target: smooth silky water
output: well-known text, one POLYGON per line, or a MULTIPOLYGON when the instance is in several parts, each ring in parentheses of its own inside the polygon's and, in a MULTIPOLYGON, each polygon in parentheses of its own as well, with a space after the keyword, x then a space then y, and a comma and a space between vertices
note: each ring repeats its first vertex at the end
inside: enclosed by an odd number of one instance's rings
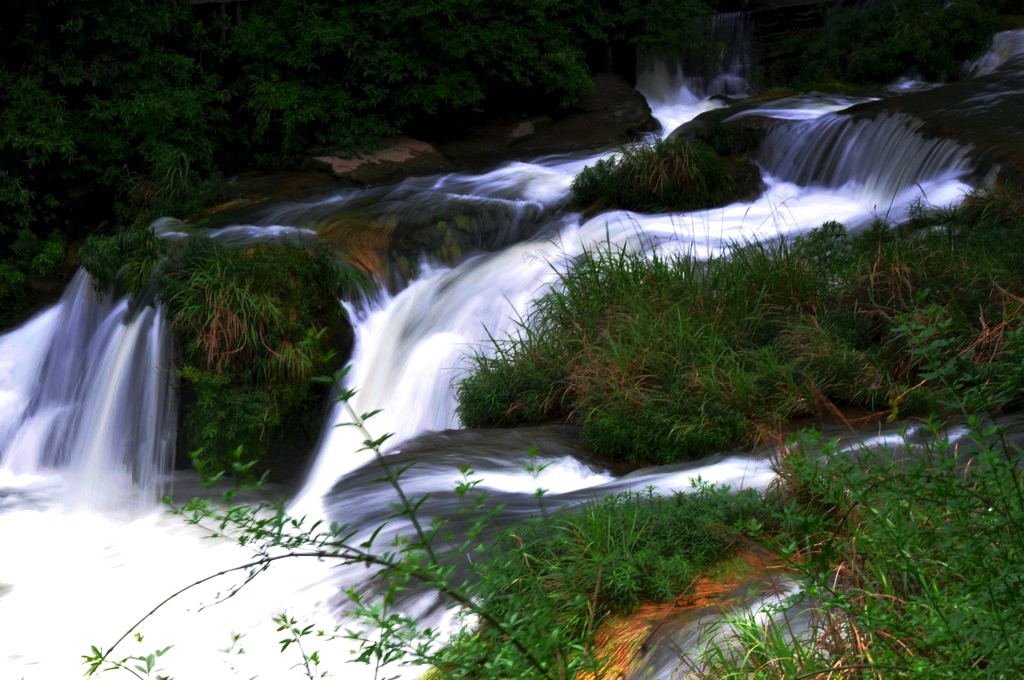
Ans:
MULTIPOLYGON (((376 298, 351 307, 357 340, 348 380, 358 410, 382 409, 368 424, 373 434, 394 433, 387 452, 417 462, 402 479, 412 496, 431 494, 432 515, 454 511, 451 495, 462 462, 473 466, 487 491, 507 506, 507 520, 538 511, 537 487, 549 509, 628 489, 689 490, 693 479, 764 489, 773 477, 764 458, 713 451, 705 461, 616 476, 546 429, 526 429, 517 434, 456 431, 454 387, 470 366, 465 357, 514 330, 534 299, 543 294, 582 251, 605 246, 644 248, 647 252, 713 254, 734 243, 798 235, 831 219, 856 227, 880 216, 898 220, 916 200, 947 206, 967 192, 968 150, 920 135, 913 121, 897 116, 854 122, 841 112, 854 100, 804 95, 756 110, 783 122, 768 139, 762 170, 767 190, 752 202, 683 214, 656 215, 610 212, 585 221, 565 210, 572 176, 598 157, 552 157, 506 164, 480 176, 457 174, 411 179, 389 188, 341 191, 315 200, 269 205, 253 223, 226 227, 210 237, 232 239, 267 237, 307 238, 333 216, 354 212, 399 225, 471 213, 486 232, 474 236, 473 249, 447 267, 421 252, 411 275, 393 277, 376 298), (534 445, 544 470, 535 476, 523 469, 534 445)), ((160 309, 129 310, 125 301, 105 299, 80 272, 58 304, 0 338, 0 660, 0 679, 64 680, 82 675, 81 657, 94 644, 105 648, 160 601, 183 586, 251 559, 250 550, 205 537, 162 509, 157 500, 163 494, 186 495, 196 486, 190 474, 170 472, 176 413, 169 333, 160 309)), ((329 630, 344 621, 343 590, 366 582, 366 569, 286 559, 247 585, 239 594, 213 607, 241 578, 229 575, 175 598, 141 626, 142 644, 130 638, 116 651, 115 658, 174 645, 161 660, 165 673, 176 678, 282 678, 298 672, 294 650, 281 654, 272 616, 282 612, 329 630)), ((391 511, 394 494, 374 480, 372 456, 360 450, 362 439, 339 406, 329 416, 305 481, 290 506, 294 514, 339 521, 371 532, 391 511)), ((725 76, 696 86, 667 65, 656 64, 639 79, 656 115, 669 129, 714 106, 717 86, 734 95, 746 61, 741 56, 727 60, 725 76)), ((373 677, 373 668, 353 663, 344 642, 318 645, 324 669, 333 676, 373 677)), ((411 612, 437 618, 437 596, 421 592, 405 603, 411 612)), ((673 657, 647 660, 655 678, 671 674, 673 657)), ((161 222, 157 229, 165 239, 177 237, 174 222, 161 222)), ((388 671, 417 678, 422 667, 388 671)), ((903 441, 893 428, 882 440, 903 441)), ((996 56, 978 66, 992 70, 996 56)), ((694 635, 687 629, 673 644, 694 635)))

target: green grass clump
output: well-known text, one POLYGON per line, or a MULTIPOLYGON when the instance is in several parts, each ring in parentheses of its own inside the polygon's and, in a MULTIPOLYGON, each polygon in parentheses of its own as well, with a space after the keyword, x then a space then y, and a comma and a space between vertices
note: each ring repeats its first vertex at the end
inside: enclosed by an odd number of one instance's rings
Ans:
POLYGON ((1019 463, 1022 452, 998 428, 972 420, 969 445, 951 446, 937 426, 925 431, 924 446, 850 456, 834 446, 805 441, 782 465, 790 500, 782 514, 784 533, 767 538, 804 578, 804 592, 811 605, 811 628, 805 634, 789 627, 780 614, 770 624, 742 621, 736 648, 713 647, 701 661, 705 677, 862 677, 862 673, 887 677, 961 678, 966 677, 1018 678, 1024 671, 1024 606, 1019 593, 1024 576, 1024 490, 1019 463))
POLYGON ((494 357, 474 356, 472 374, 459 385, 459 414, 465 425, 510 425, 564 419, 579 423, 590 447, 597 452, 637 463, 668 463, 774 435, 781 424, 796 417, 833 414, 845 406, 906 416, 967 407, 1006 409, 1022 404, 1024 390, 1024 200, 1003 190, 969 196, 960 206, 945 210, 917 209, 905 223, 892 227, 880 222, 855 235, 834 222, 792 241, 743 245, 704 262, 689 255, 667 259, 607 248, 583 255, 550 293, 537 301, 516 336, 496 342, 494 357))
POLYGON ((589 209, 609 208, 613 207, 642 212, 656 212, 692 210, 728 203, 736 194, 737 182, 729 172, 725 162, 709 145, 696 140, 660 140, 652 145, 640 144, 623 148, 616 154, 585 168, 572 182, 572 194, 576 203, 589 209))
POLYGON ((352 330, 338 298, 355 294, 366 282, 354 268, 340 265, 329 246, 277 242, 237 247, 222 246, 204 238, 194 238, 162 264, 156 282, 158 299, 166 305, 172 327, 182 340, 182 366, 178 374, 193 390, 196 399, 186 403, 182 432, 196 468, 207 478, 226 471, 237 478, 256 477, 276 461, 267 458, 269 451, 300 451, 316 437, 325 393, 313 384, 313 378, 329 373, 338 355, 350 351, 352 330))
MULTIPOLYGON (((601 661, 593 658, 593 634, 607 613, 628 613, 643 603, 669 601, 683 593, 704 570, 733 551, 740 533, 735 527, 744 521, 764 519, 768 514, 761 497, 751 491, 734 494, 726 488, 700 484, 693 492, 660 497, 652 492, 622 494, 591 502, 580 508, 530 520, 503 531, 492 544, 487 557, 476 571, 480 606, 492 619, 505 622, 518 639, 529 641, 530 652, 550 671, 550 677, 572 677, 576 671, 597 668, 601 661)), ((502 678, 536 677, 536 670, 525 663, 520 651, 487 625, 460 633, 436 661, 445 678, 502 678)))

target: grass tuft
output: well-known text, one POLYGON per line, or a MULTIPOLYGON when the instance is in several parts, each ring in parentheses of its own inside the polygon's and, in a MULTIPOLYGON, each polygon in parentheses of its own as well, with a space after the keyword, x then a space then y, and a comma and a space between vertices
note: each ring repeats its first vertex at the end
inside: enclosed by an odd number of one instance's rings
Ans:
POLYGON ((686 211, 722 205, 735 199, 740 188, 724 160, 708 144, 695 140, 678 139, 659 141, 652 145, 639 144, 622 148, 619 153, 585 168, 573 181, 572 194, 576 203, 590 210, 617 208, 645 212, 686 211))

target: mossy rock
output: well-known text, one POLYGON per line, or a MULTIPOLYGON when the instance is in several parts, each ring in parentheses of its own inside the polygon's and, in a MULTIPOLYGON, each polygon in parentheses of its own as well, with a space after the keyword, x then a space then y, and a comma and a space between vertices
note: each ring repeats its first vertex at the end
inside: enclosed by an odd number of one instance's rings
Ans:
POLYGON ((754 197, 761 191, 760 171, 747 159, 739 156, 724 156, 707 143, 694 139, 661 140, 655 144, 625 147, 618 153, 585 168, 574 180, 572 186, 573 200, 586 212, 596 212, 603 209, 616 208, 641 212, 669 212, 698 210, 722 206, 754 197))

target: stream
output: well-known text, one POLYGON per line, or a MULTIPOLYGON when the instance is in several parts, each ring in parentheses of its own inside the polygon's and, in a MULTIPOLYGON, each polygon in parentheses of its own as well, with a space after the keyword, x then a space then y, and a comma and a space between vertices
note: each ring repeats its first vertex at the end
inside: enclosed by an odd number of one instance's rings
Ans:
MULTIPOLYGON (((567 208, 571 180, 598 155, 558 156, 508 163, 480 175, 455 174, 414 178, 389 187, 341 190, 309 200, 270 202, 242 223, 211 232, 211 238, 313 237, 318 226, 356 214, 391 225, 396 239, 405 227, 461 217, 474 228, 468 247, 446 261, 411 247, 404 266, 374 298, 351 307, 357 342, 347 379, 359 411, 381 410, 368 424, 374 435, 393 433, 386 452, 414 464, 403 479, 407 494, 430 496, 425 512, 442 517, 457 510, 452 490, 467 463, 510 520, 627 489, 690 490, 693 479, 763 490, 774 478, 767 458, 748 451, 711 452, 702 462, 617 474, 587 456, 570 431, 555 427, 492 431, 458 431, 454 387, 470 367, 466 357, 514 331, 530 306, 583 251, 609 245, 653 252, 713 255, 733 243, 790 237, 835 219, 855 229, 878 217, 897 221, 918 200, 937 206, 951 205, 970 190, 971 151, 949 140, 924 136, 912 116, 894 113, 856 121, 842 112, 863 99, 804 94, 765 104, 752 113, 781 121, 769 134, 760 163, 766 190, 753 201, 683 214, 644 215, 616 210, 585 220, 567 208), (533 447, 544 470, 534 475, 526 469, 533 447)), ((106 648, 158 602, 185 585, 252 559, 250 549, 205 537, 159 506, 163 495, 183 499, 202 491, 191 473, 172 471, 176 407, 170 334, 159 309, 146 308, 126 322, 127 302, 99 296, 81 271, 58 304, 0 338, 0 663, 0 679, 61 680, 81 676, 91 644, 106 648)), ((139 629, 145 639, 122 642, 121 656, 173 646, 158 662, 165 674, 180 679, 302 677, 296 650, 281 651, 272 617, 282 612, 330 630, 344 621, 341 592, 368 579, 364 567, 335 568, 314 560, 284 560, 248 584, 237 595, 210 607, 240 580, 228 575, 173 599, 139 629)), ((288 505, 292 514, 343 522, 369 533, 389 515, 395 494, 377 482, 372 455, 360 450, 363 439, 339 406, 328 416, 310 469, 288 505)), ((712 78, 698 82, 663 64, 650 64, 638 81, 665 133, 702 112, 723 105, 714 95, 739 93, 748 63, 737 56, 712 78)), ((333 677, 374 678, 374 668, 353 662, 346 641, 321 643, 322 668, 333 677)), ((647 663, 646 677, 671 677, 675 649, 694 632, 688 629, 647 663)), ((438 618, 438 595, 423 591, 404 604, 413 615, 438 618)), ((896 425, 887 431, 845 435, 849 446, 903 441, 896 425)), ((1012 55, 986 55, 985 74, 1000 68, 1012 55)), ((388 673, 420 678, 424 669, 395 667, 388 673)))

